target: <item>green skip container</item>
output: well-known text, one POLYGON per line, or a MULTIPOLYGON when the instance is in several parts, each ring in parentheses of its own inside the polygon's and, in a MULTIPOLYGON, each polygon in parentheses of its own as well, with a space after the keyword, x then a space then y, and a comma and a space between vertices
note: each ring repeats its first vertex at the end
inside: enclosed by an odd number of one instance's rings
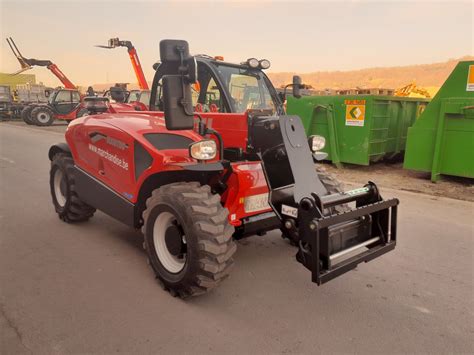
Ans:
POLYGON ((366 95, 336 95, 332 96, 309 96, 300 98, 288 97, 287 106, 287 114, 301 116, 307 135, 320 135, 326 138, 326 146, 323 151, 329 154, 327 159, 339 166, 343 163, 365 165, 385 159, 391 159, 403 153, 405 149, 407 131, 427 106, 429 100, 421 98, 410 98, 390 96, 366 95))
POLYGON ((407 147, 405 157, 404 168, 419 171, 431 172, 431 181, 437 181, 442 174, 464 177, 474 178, 474 61, 464 61, 458 63, 455 68, 421 116, 408 131, 407 147))

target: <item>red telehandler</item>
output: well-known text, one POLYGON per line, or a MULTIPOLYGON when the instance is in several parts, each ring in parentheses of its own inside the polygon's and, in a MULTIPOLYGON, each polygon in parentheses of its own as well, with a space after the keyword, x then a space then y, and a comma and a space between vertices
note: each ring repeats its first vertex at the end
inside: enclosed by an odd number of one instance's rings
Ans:
MULTIPOLYGON (((375 183, 369 182, 360 188, 345 192, 334 190, 337 180, 328 185, 327 174, 318 171, 318 161, 326 158, 324 137, 316 136, 307 138, 300 117, 284 115, 282 99, 261 69, 269 67, 268 61, 252 58, 240 64, 228 63, 205 56, 190 56, 187 41, 163 40, 160 44, 161 65, 157 66, 153 82, 150 109, 159 111, 142 112, 98 113, 74 120, 65 133, 66 143, 53 144, 48 153, 51 162, 50 186, 54 208, 61 220, 71 223, 89 220, 98 209, 128 225, 143 231, 145 248, 152 269, 161 286, 174 296, 185 297, 202 294, 218 286, 230 273, 236 248, 235 239, 279 229, 298 246, 296 260, 311 271, 312 281, 320 285, 394 249, 397 237, 397 199, 383 200, 375 183), (199 81, 200 95, 193 95, 191 87, 199 81)), ((301 79, 295 76, 293 82, 293 96, 300 97, 301 79)))
POLYGON ((111 49, 119 47, 126 47, 128 52, 133 69, 135 73, 140 90, 131 90, 125 102, 110 105, 117 111, 138 110, 144 111, 148 109, 148 105, 150 98, 150 91, 136 50, 131 41, 125 40, 121 40, 118 38, 110 38, 107 46, 101 45, 96 45, 96 47, 108 49, 111 49))
POLYGON ((87 114, 88 111, 81 105, 81 96, 77 88, 55 64, 49 60, 41 60, 30 58, 25 58, 20 52, 12 38, 10 37, 6 39, 12 51, 20 63, 21 69, 11 75, 15 75, 30 69, 34 66, 38 66, 45 67, 51 71, 61 82, 64 86, 64 89, 57 89, 49 96, 48 103, 42 104, 31 104, 27 106, 22 110, 21 115, 22 119, 28 124, 35 124, 41 126, 49 126, 57 119, 69 121, 87 114))

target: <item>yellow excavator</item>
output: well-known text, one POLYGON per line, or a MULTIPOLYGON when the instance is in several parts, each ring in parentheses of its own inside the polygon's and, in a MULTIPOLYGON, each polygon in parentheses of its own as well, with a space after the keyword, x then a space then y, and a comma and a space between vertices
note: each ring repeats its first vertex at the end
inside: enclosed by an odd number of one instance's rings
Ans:
POLYGON ((424 88, 420 87, 417 86, 415 82, 411 82, 411 83, 403 87, 396 89, 394 93, 394 96, 404 97, 408 97, 411 93, 415 93, 423 96, 427 98, 431 98, 431 94, 424 88))

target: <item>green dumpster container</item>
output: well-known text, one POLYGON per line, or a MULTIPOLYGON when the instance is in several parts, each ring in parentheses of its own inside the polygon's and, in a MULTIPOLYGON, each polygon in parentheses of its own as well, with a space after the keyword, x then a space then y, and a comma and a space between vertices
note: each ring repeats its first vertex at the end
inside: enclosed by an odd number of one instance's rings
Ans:
POLYGON ((337 95, 333 96, 310 96, 297 99, 288 96, 287 113, 300 116, 302 120, 308 135, 323 135, 326 139, 326 147, 324 151, 328 154, 328 159, 338 166, 342 163, 347 163, 361 165, 367 165, 385 158, 392 158, 405 150, 406 136, 408 127, 412 125, 416 119, 428 104, 429 100, 421 98, 406 98, 390 96, 364 95, 337 95))
POLYGON ((437 181, 442 174, 474 178, 474 61, 460 61, 426 109, 414 125, 408 131, 407 146, 404 164, 404 168, 421 171, 431 172, 431 181, 437 181))

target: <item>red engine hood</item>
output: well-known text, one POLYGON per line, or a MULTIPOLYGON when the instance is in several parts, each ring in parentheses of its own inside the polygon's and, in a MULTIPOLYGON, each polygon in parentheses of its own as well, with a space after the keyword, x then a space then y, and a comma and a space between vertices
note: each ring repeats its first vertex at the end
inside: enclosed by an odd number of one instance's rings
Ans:
POLYGON ((195 132, 190 130, 170 131, 166 129, 164 120, 161 113, 139 112, 115 113, 114 114, 106 113, 98 115, 81 117, 75 120, 71 123, 71 127, 76 125, 83 124, 85 125, 98 123, 112 126, 123 131, 130 135, 135 139, 139 141, 143 141, 143 135, 149 133, 170 133, 185 136, 194 141, 202 140, 201 136, 195 132))

